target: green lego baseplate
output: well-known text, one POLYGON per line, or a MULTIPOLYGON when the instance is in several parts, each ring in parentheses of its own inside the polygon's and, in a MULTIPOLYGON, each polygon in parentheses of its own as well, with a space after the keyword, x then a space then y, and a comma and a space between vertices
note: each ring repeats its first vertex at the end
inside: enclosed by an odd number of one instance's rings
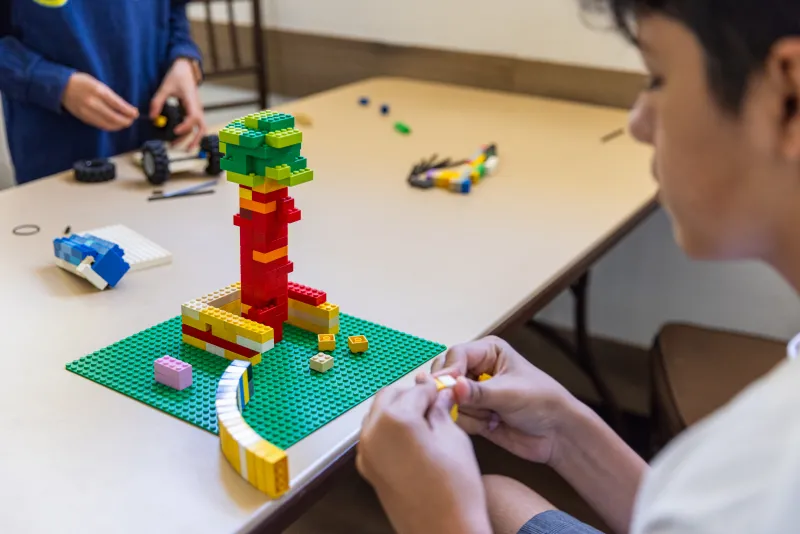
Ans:
MULTIPOLYGON (((445 350, 446 346, 345 314, 340 314, 340 333, 336 335, 336 350, 324 352, 334 357, 334 367, 323 374, 310 369, 308 360, 319 353, 317 335, 285 323, 283 340, 263 356, 262 362, 254 367, 254 394, 243 413, 248 424, 267 441, 283 449, 291 446, 445 350), (366 353, 353 354, 348 350, 347 336, 365 335, 370 346, 366 353)), ((217 382, 229 364, 228 360, 183 343, 181 339, 181 319, 179 315, 66 365, 66 369, 215 434, 218 430, 214 403, 217 382), (166 354, 192 365, 193 385, 179 392, 155 381, 153 362, 166 354)))

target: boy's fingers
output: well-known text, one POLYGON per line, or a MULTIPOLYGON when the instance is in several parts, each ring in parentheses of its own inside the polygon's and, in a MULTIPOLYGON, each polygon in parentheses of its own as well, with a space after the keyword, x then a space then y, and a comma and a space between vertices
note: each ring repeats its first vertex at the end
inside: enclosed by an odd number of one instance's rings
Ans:
POLYGON ((97 105, 92 106, 92 113, 94 116, 92 122, 100 128, 111 131, 115 131, 130 126, 132 119, 121 115, 106 105, 103 101, 98 101, 97 105))
POLYGON ((137 118, 139 114, 138 110, 133 106, 127 102, 108 87, 107 90, 102 92, 101 96, 103 100, 109 107, 123 116, 132 119, 137 118))

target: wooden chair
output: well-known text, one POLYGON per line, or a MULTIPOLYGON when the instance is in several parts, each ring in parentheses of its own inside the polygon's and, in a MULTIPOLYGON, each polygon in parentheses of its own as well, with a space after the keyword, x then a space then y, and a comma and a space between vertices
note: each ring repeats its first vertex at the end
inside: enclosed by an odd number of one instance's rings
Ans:
POLYGON ((652 348, 651 373, 653 382, 652 403, 652 453, 656 452, 677 435, 727 403, 750 384, 766 374, 787 357, 786 342, 729 331, 716 330, 688 324, 667 324, 659 332, 652 348))
POLYGON ((204 63, 205 79, 209 81, 247 75, 255 76, 257 98, 236 100, 204 106, 206 111, 258 104, 259 109, 267 109, 269 91, 266 59, 267 53, 261 25, 261 7, 260 0, 192 0, 192 3, 203 3, 205 8, 204 29, 203 35, 194 35, 204 51, 204 63), (250 2, 253 24, 251 38, 252 49, 250 61, 244 61, 242 51, 237 33, 235 14, 235 4, 250 2), (218 43, 219 33, 214 31, 214 23, 212 4, 225 4, 227 13, 227 30, 222 43, 218 43), (221 59, 221 55, 227 56, 221 59))

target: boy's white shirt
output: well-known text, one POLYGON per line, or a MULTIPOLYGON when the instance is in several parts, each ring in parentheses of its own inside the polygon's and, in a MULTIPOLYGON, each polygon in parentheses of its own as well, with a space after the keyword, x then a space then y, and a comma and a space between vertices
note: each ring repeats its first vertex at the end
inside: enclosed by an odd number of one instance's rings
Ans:
POLYGON ((655 459, 638 495, 630 534, 777 534, 800 533, 800 360, 786 360, 766 376, 750 386, 725 407, 680 435, 655 459))

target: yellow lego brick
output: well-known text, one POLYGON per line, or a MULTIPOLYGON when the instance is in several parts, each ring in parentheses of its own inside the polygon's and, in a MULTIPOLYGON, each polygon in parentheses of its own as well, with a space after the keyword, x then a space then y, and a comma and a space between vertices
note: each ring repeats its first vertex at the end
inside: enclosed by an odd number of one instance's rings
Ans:
POLYGON ((204 321, 200 320, 196 320, 186 315, 182 315, 181 318, 182 324, 185 324, 193 328, 203 331, 208 331, 209 327, 204 321))
POLYGON ((335 350, 336 341, 335 340, 335 335, 327 334, 318 334, 318 350, 323 351, 331 351, 335 350))
MULTIPOLYGON (((338 315, 330 319, 325 319, 313 316, 296 308, 288 308, 288 316, 290 320, 297 320, 316 325, 322 328, 331 328, 340 324, 340 319, 338 315)), ((331 333, 329 332, 319 332, 322 333, 331 333)))
POLYGON ((241 304, 241 314, 245 314, 249 312, 251 308, 251 305, 241 304))
POLYGON ((257 202, 252 200, 250 200, 243 198, 239 198, 239 204, 240 208, 241 208, 263 214, 273 213, 276 209, 276 202, 274 201, 266 203, 257 202))
POLYGON ((182 341, 190 345, 205 351, 206 349, 206 342, 193 337, 186 334, 182 334, 182 341))
POLYGON ((278 498, 289 490, 288 459, 286 452, 263 439, 251 446, 254 455, 257 459, 256 466, 258 489, 266 493, 273 498, 278 498))
POLYGON ((311 317, 322 319, 324 321, 329 321, 339 316, 339 307, 333 303, 326 302, 318 306, 314 306, 306 303, 291 299, 289 299, 288 304, 290 310, 296 310, 311 317))
POLYGON ((324 326, 307 321, 290 315, 286 322, 301 329, 317 334, 338 334, 340 327, 338 323, 332 326, 324 326))
POLYGON ((224 357, 229 360, 237 360, 248 361, 254 366, 260 364, 262 360, 262 354, 257 354, 252 357, 243 356, 228 350, 224 350, 224 357))
POLYGON ((241 316, 241 301, 242 300, 238 299, 231 302, 220 307, 224 311, 228 312, 234 315, 241 316))
POLYGON ((356 353, 360 353, 364 352, 368 350, 368 341, 366 337, 361 335, 356 336, 348 336, 348 347, 351 352, 356 353))
POLYGON ((246 200, 252 200, 252 190, 241 186, 239 188, 239 197, 246 200))
POLYGON ((454 404, 452 408, 450 413, 451 417, 454 422, 457 422, 458 416, 458 406, 454 404))
POLYGON ((211 325, 212 329, 216 326, 219 328, 224 328, 244 337, 260 343, 264 343, 271 339, 274 339, 274 333, 271 327, 266 326, 230 313, 218 308, 208 307, 200 313, 200 319, 211 325))
POLYGON ((286 188, 288 186, 283 185, 278 182, 267 177, 264 184, 257 186, 252 188, 253 191, 266 194, 275 191, 286 188))
POLYGON ((214 323, 216 324, 212 324, 211 333, 216 337, 232 343, 236 343, 236 338, 237 334, 235 330, 227 327, 227 324, 220 325, 219 323, 214 323))
POLYGON ((492 378, 492 375, 491 375, 487 373, 483 373, 478 377, 478 381, 481 382, 488 380, 492 378))
POLYGON ((283 248, 276 249, 266 253, 264 253, 254 250, 253 253, 253 259, 261 263, 269 263, 276 260, 281 258, 287 256, 288 252, 288 247, 281 247, 283 248))
POLYGON ((250 400, 248 378, 247 372, 244 372, 242 375, 240 388, 242 389, 243 395, 244 400, 245 404, 248 404, 250 400))

